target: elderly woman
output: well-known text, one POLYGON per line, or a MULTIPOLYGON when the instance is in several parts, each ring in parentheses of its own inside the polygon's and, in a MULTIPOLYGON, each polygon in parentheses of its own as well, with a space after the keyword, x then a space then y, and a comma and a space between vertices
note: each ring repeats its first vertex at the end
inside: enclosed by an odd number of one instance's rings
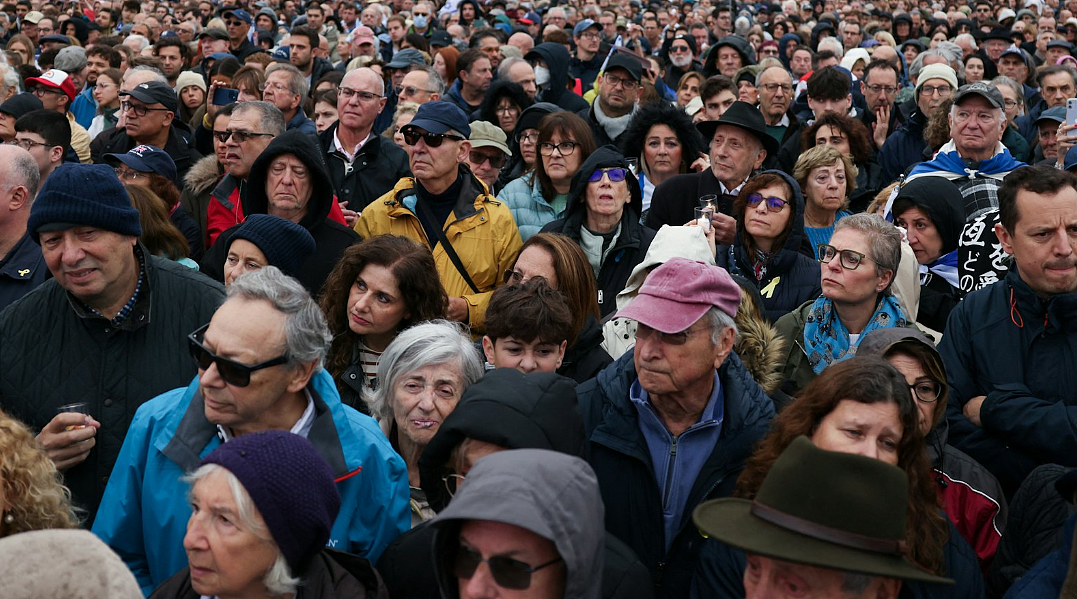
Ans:
POLYGON ((927 176, 915 178, 900 187, 892 205, 893 224, 906 230, 909 243, 915 255, 920 275, 920 301, 916 321, 936 331, 944 331, 950 312, 963 297, 958 274, 958 241, 965 223, 964 199, 957 187, 944 178, 927 176))
POLYGON ((308 439, 286 431, 272 430, 245 434, 223 444, 208 454, 189 478, 191 514, 183 544, 190 565, 159 586, 151 596, 155 599, 197 599, 201 597, 239 597, 260 598, 289 597, 334 598, 371 597, 383 591, 369 563, 325 547, 342 503, 332 470, 308 439))
POLYGON ((858 172, 850 157, 831 146, 816 146, 801 154, 795 165, 793 175, 805 196, 804 229, 816 258, 819 258, 818 246, 829 242, 836 223, 850 214, 847 210, 850 193, 855 189, 858 172))
POLYGON ((401 130, 410 123, 419 108, 419 104, 412 102, 402 102, 397 105, 393 115, 392 125, 382 135, 393 140, 398 146, 406 151, 409 147, 405 142, 401 130))
POLYGON ((706 150, 706 142, 692 123, 691 118, 683 110, 664 102, 645 104, 637 108, 622 138, 621 149, 625 156, 638 157, 638 175, 642 188, 642 209, 644 213, 649 209, 651 198, 656 187, 674 176, 688 172, 691 166, 706 150))
POLYGON ((377 370, 378 386, 373 395, 372 412, 379 420, 386 435, 407 466, 410 487, 413 526, 434 516, 420 486, 419 457, 444 420, 454 409, 465 389, 484 375, 482 359, 467 333, 459 326, 444 320, 435 320, 416 325, 400 333, 382 354, 377 370))
MULTIPOLYGON (((0 538, 28 531, 51 529, 69 529, 78 527, 79 520, 72 505, 70 493, 63 483, 57 467, 37 442, 34 435, 27 427, 4 412, 0 410, 0 538)), ((101 427, 99 423, 87 414, 69 413, 72 423, 67 428, 101 427)), ((66 468, 70 465, 59 459, 59 464, 66 468)))
POLYGON ((867 129, 861 121, 843 114, 826 113, 804 129, 801 140, 801 148, 808 149, 818 146, 833 146, 841 153, 851 157, 857 172, 855 189, 849 194, 850 210, 854 213, 864 211, 866 207, 885 184, 882 177, 882 171, 875 159, 867 129))
POLYGON ((368 406, 378 385, 378 364, 383 353, 402 330, 422 322, 446 317, 447 298, 429 250, 406 237, 389 235, 381 235, 349 247, 327 279, 320 303, 333 337, 326 359, 326 368, 333 377, 343 402, 365 413, 370 413, 368 406))
POLYGON ((874 329, 907 326, 907 318, 900 305, 889 291, 900 260, 901 233, 878 215, 858 214, 839 221, 830 242, 819 247, 822 296, 801 306, 778 320, 776 326, 780 335, 787 340, 787 356, 783 373, 786 391, 794 396, 827 367, 852 356, 861 337, 874 329))
POLYGON ((639 185, 622 155, 612 146, 603 146, 588 156, 574 177, 565 216, 543 227, 542 232, 561 233, 579 244, 587 257, 597 278, 599 309, 603 317, 616 309, 615 297, 624 287, 633 269, 645 256, 656 231, 640 224, 641 196, 639 185))
POLYGON ((225 286, 231 285, 240 275, 269 266, 274 266, 280 269, 284 274, 295 277, 300 268, 314 251, 316 247, 315 241, 307 229, 288 220, 266 214, 254 214, 249 217, 226 242, 228 246, 223 268, 225 286))
MULTIPOLYGON (((772 424, 771 431, 760 443, 738 479, 736 496, 753 499, 774 462, 795 439, 805 436, 818 447, 826 450, 862 455, 896 466, 906 473, 909 483, 905 541, 907 557, 927 572, 956 580, 955 586, 941 588, 918 582, 905 582, 913 597, 954 596, 971 599, 984 596, 983 581, 972 550, 938 509, 935 475, 924 458, 925 444, 918 422, 918 410, 902 375, 885 361, 877 357, 855 357, 829 370, 814 381, 794 403, 779 414, 772 424)), ((744 597, 745 553, 718 541, 708 539, 703 547, 691 597, 744 597)))
MULTIPOLYGON (((573 188, 574 178, 584 161, 595 152, 595 141, 590 126, 578 115, 564 111, 552 113, 542 117, 537 126, 538 131, 536 144, 537 154, 531 172, 509 183, 497 197, 509 207, 520 231, 521 238, 525 241, 549 223, 565 215, 570 202, 570 192, 573 188)), ((520 136, 521 151, 524 143, 530 140, 520 136)), ((518 127, 528 125, 525 120, 518 127)), ((526 128, 521 134, 527 134, 526 128)))
POLYGON ((739 194, 733 208, 737 223, 737 233, 734 245, 718 247, 716 262, 731 273, 745 278, 761 293, 767 319, 773 323, 805 302, 816 299, 820 292, 818 267, 812 259, 799 251, 803 238, 804 199, 795 180, 781 171, 770 170, 751 177, 739 194))
POLYGON ((507 138, 512 138, 517 124, 522 113, 534 103, 519 84, 506 80, 499 80, 491 84, 479 109, 481 120, 497 124, 505 133, 507 138))

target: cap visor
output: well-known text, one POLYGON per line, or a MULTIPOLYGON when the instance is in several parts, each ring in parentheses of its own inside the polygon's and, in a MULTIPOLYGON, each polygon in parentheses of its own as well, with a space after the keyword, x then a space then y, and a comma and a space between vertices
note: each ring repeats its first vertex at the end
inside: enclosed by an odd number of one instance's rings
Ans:
POLYGON ((408 124, 410 125, 424 130, 430 133, 439 134, 443 134, 449 131, 450 129, 447 125, 430 119, 414 119, 408 124))
POLYGON ((708 304, 688 304, 641 293, 631 300, 627 306, 616 313, 616 317, 634 320, 660 332, 669 334, 678 333, 686 330, 701 318, 712 306, 708 304))
POLYGON ((153 173, 155 171, 147 165, 143 159, 135 155, 123 153, 123 154, 110 153, 105 155, 106 162, 114 166, 117 162, 121 162, 127 166, 137 171, 145 173, 153 173))

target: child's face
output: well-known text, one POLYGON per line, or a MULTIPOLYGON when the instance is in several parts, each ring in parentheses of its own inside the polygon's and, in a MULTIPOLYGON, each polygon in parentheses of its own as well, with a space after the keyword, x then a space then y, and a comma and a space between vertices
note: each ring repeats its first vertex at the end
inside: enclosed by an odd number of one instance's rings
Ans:
POLYGON ((492 340, 486 335, 482 342, 487 362, 499 368, 514 368, 526 374, 533 372, 555 372, 560 366, 564 357, 567 341, 557 343, 536 339, 531 342, 524 342, 510 336, 492 340))

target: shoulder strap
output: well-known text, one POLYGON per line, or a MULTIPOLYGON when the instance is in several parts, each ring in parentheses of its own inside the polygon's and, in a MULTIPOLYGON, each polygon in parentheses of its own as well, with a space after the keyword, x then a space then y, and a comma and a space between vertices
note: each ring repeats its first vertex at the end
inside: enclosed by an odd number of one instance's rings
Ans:
POLYGON ((457 270, 474 293, 479 293, 479 289, 474 283, 455 250, 442 229, 441 224, 436 221, 430 209, 421 199, 416 196, 416 208, 420 213, 420 217, 430 223, 437 236, 440 243, 457 270))

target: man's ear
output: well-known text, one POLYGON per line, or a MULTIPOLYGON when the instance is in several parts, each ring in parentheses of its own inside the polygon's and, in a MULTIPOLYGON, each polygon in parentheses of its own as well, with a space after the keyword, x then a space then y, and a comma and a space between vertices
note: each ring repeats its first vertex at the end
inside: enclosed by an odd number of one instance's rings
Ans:
POLYGON ((19 210, 28 205, 31 198, 28 190, 25 186, 17 185, 12 188, 10 198, 8 202, 8 210, 14 212, 19 210))
POLYGON ((1013 242, 1013 236, 1005 228, 1001 223, 999 223, 994 225, 994 230, 997 237, 998 238, 1003 249, 1007 253, 1013 255, 1013 250, 1012 246, 1013 242))
POLYGON ((481 342, 482 347, 485 357, 486 362, 496 366, 495 358, 494 360, 495 352, 494 342, 488 335, 484 335, 481 342))

